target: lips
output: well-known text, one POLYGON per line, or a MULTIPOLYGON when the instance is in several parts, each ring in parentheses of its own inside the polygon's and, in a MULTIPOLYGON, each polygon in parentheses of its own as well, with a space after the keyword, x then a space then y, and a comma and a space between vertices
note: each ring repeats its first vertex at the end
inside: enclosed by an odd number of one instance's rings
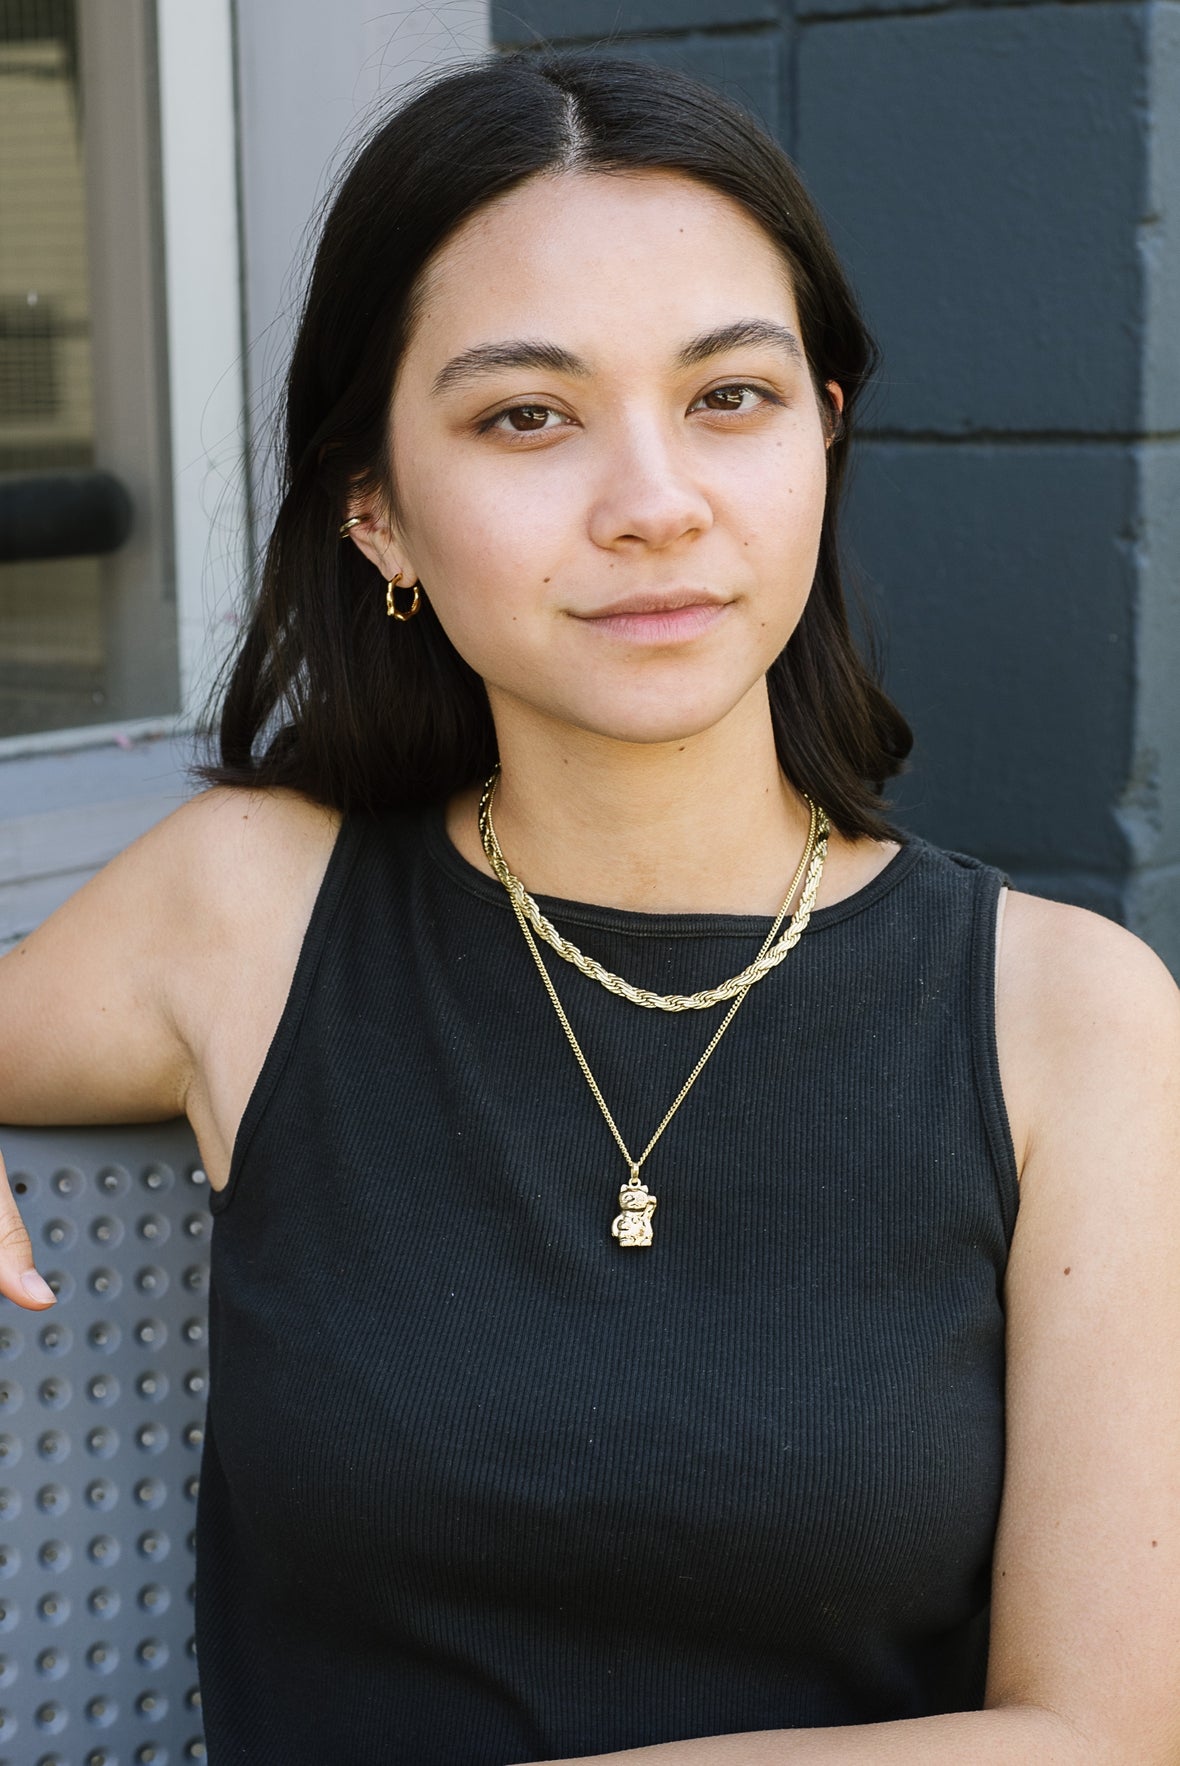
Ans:
POLYGON ((621 641, 631 646, 664 647, 683 644, 703 635, 727 616, 730 603, 705 591, 696 590, 660 595, 635 595, 623 598, 608 607, 577 618, 606 639, 621 641))
POLYGON ((629 615, 646 615, 668 613, 690 607, 718 607, 725 604, 725 599, 706 589, 687 588, 661 593, 632 594, 603 607, 575 616, 587 620, 606 619, 629 615))

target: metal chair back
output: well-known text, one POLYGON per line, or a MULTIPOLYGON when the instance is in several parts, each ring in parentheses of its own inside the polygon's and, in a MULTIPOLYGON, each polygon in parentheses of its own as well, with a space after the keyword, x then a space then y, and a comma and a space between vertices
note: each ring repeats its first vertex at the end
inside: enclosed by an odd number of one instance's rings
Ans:
POLYGON ((193 1531, 207 1382, 207 1301, 210 1229, 209 1188, 187 1123, 77 1129, 0 1129, 0 1144, 40 1269, 59 1297, 54 1309, 34 1315, 0 1298, 0 1766, 176 1766, 205 1758, 193 1636, 193 1531))

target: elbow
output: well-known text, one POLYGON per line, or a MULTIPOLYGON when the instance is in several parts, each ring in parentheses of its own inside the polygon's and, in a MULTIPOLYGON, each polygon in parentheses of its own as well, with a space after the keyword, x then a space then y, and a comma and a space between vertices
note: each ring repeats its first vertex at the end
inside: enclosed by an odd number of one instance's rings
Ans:
POLYGON ((1073 1713, 1041 1701, 1021 1700, 1020 1709, 1034 1714, 1043 1727, 1043 1739, 1036 1742, 1037 1752, 1028 1754, 1029 1766, 1077 1766, 1180 1766, 1180 1708, 1153 1722, 1150 1715, 1139 1712, 1129 1719, 1125 1712, 1115 1717, 1073 1713))

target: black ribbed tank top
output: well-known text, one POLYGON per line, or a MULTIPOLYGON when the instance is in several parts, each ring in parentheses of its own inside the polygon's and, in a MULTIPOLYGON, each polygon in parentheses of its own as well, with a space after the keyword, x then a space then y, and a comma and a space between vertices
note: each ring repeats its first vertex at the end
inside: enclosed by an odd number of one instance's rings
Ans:
MULTIPOLYGON (((211 1766, 500 1766, 735 1731, 865 1723, 980 1707, 984 1690, 990 1569, 1003 1472, 1004 1274, 1019 1196, 993 1037, 997 871, 911 838, 865 889, 815 914, 797 949, 751 993, 642 1173, 658 1199, 651 1249, 622 1249, 609 1232, 627 1169, 571 1053, 503 890, 457 854, 438 809, 343 822, 309 925, 286 1007, 242 1122, 227 1188, 213 1198, 210 1395, 197 1536, 197 1640, 211 1766)), ((642 1149, 726 1009, 670 1015, 620 1001, 549 953, 549 970, 625 1140, 642 1149)), ((541 898, 557 926, 608 967, 663 993, 711 986, 753 958, 770 922, 740 915, 646 915, 541 898)))

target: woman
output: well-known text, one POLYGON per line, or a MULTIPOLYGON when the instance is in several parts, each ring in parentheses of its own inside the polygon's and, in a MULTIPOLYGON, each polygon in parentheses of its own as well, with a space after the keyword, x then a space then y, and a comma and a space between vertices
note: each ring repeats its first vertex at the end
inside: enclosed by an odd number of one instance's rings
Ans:
MULTIPOLYGON (((198 1523, 198 1634, 210 1760, 353 1766, 604 1758, 614 1762, 1159 1762, 1180 1751, 1180 1242, 1177 989, 1131 935, 1087 913, 1012 892, 994 870, 893 831, 879 793, 908 750, 907 728, 852 648, 840 594, 835 505, 871 347, 821 226, 779 149, 721 98, 648 65, 546 54, 477 65, 440 79, 374 134, 328 215, 289 379, 286 485, 258 605, 228 687, 213 786, 130 849, 0 965, 0 1117, 20 1122, 189 1115, 214 1188, 211 1403, 198 1523)), ((24 1306, 31 1255, 12 1214, 2 1291, 24 1306)))

